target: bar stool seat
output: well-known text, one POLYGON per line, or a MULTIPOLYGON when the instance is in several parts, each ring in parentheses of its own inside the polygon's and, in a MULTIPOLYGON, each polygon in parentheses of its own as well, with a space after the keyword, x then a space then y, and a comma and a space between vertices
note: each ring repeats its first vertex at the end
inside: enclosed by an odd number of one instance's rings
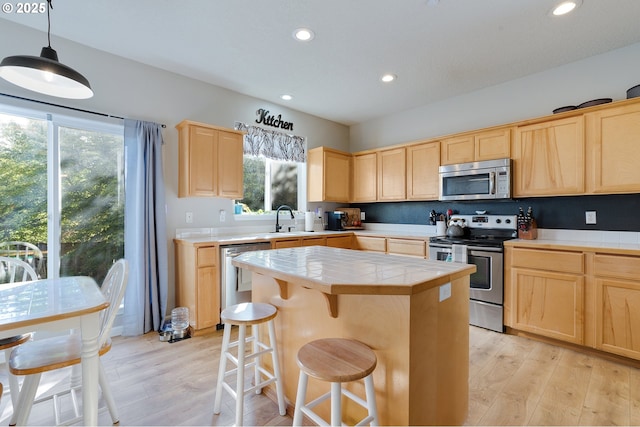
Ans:
POLYGON ((214 413, 219 415, 221 408, 221 400, 223 387, 236 401, 236 426, 243 426, 243 411, 244 395, 252 391, 259 395, 264 386, 275 382, 280 415, 286 415, 286 407, 276 341, 274 319, 277 315, 277 310, 273 305, 264 303, 241 303, 224 309, 221 314, 221 319, 224 324, 223 338, 214 406, 214 413), (245 369, 254 367, 254 386, 245 388, 244 382, 245 369), (269 335, 269 345, 261 341, 259 327, 261 323, 267 323, 269 335), (261 356, 271 354, 273 365, 273 373, 266 370, 261 363, 261 356), (239 326, 238 341, 230 342, 231 329, 233 325, 239 326), (224 379, 236 373, 236 385, 235 389, 224 379), (231 361, 236 367, 227 371, 226 366, 227 360, 231 361), (252 353, 246 355, 246 345, 253 343, 252 353), (247 338, 246 333, 246 326, 252 326, 252 335, 247 338), (237 348, 235 355, 231 350, 237 348))
POLYGON ((377 364, 376 354, 366 345, 356 340, 337 338, 328 338, 313 341, 306 344, 298 350, 297 363, 300 368, 300 374, 293 423, 294 427, 302 424, 302 414, 306 415, 318 425, 329 425, 312 408, 329 398, 331 399, 331 425, 342 425, 341 394, 346 396, 368 410, 368 416, 361 420, 357 425, 378 425, 378 418, 373 379, 373 372, 377 364), (308 376, 331 383, 331 390, 310 402, 306 403, 308 376), (342 383, 354 381, 364 378, 366 401, 342 387, 342 383))

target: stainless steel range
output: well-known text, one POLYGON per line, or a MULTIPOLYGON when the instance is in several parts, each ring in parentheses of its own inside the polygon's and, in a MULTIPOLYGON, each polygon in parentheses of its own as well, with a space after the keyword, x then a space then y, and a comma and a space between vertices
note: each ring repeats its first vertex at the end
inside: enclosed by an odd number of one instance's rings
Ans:
POLYGON ((504 252, 503 241, 517 237, 517 223, 515 215, 454 215, 453 218, 465 221, 464 236, 459 237, 437 236, 430 238, 429 249, 429 258, 433 260, 465 262, 476 265, 478 271, 470 276, 470 324, 504 333, 503 312, 504 262, 504 252))

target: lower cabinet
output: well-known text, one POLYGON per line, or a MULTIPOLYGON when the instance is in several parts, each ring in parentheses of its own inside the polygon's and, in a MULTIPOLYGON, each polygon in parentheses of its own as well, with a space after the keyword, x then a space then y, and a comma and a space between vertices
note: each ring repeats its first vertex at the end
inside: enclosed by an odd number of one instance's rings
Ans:
POLYGON ((352 241, 354 235, 351 234, 343 236, 326 236, 326 246, 331 247, 337 248, 352 249, 353 246, 352 241))
POLYGON ((387 238, 387 253, 421 257, 424 258, 426 255, 426 242, 422 240, 402 239, 396 238, 387 238))
POLYGON ((640 257, 596 254, 594 258, 595 288, 595 322, 595 345, 598 349, 635 359, 640 359, 640 257))
POLYGON ((219 249, 217 245, 198 246, 193 244, 175 241, 176 277, 175 291, 176 306, 189 307, 190 323, 192 333, 196 335, 205 331, 214 330, 220 319, 219 249))
POLYGON ((288 239, 282 239, 272 240, 271 243, 271 248, 274 249, 280 249, 285 248, 298 247, 302 246, 301 239, 299 238, 292 238, 288 239))
POLYGON ((574 251, 535 249, 508 245, 505 249, 505 324, 511 328, 592 348, 633 359, 640 360, 640 256, 609 253, 601 249, 574 251))

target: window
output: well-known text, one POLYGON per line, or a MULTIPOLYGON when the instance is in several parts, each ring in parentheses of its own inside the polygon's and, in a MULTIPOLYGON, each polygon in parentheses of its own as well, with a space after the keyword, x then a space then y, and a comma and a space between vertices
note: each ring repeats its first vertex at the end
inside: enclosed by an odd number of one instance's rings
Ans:
POLYGON ((0 187, 0 241, 26 241, 39 247, 45 255, 46 270, 40 274, 42 278, 78 275, 88 275, 101 283, 113 262, 124 256, 124 197, 123 130, 122 126, 49 115, 35 111, 20 110, 0 105, 0 180, 4 183, 0 187))
POLYGON ((280 161, 244 154, 244 198, 236 202, 243 204, 243 213, 262 213, 276 210, 280 205, 287 205, 297 211, 306 211, 306 164, 301 162, 280 161))
POLYGON ((305 138, 235 122, 235 128, 246 132, 244 139, 244 199, 236 201, 242 206, 242 213, 254 213, 258 214, 275 211, 280 205, 287 205, 297 211, 306 211, 306 143, 305 138))

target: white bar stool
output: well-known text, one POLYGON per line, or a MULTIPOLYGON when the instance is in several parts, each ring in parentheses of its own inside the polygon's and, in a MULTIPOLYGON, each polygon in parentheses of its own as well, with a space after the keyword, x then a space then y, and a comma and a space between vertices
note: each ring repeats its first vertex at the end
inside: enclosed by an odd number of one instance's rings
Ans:
POLYGON ((318 425, 327 426, 327 422, 311 409, 331 397, 331 426, 342 426, 341 395, 344 395, 368 410, 368 416, 355 425, 363 425, 368 423, 373 426, 378 426, 378 418, 373 379, 373 372, 378 362, 374 352, 366 345, 355 340, 338 338, 329 338, 316 340, 306 344, 298 350, 297 361, 300 370, 300 374, 293 423, 294 427, 302 425, 302 414, 306 415, 318 425), (305 404, 309 376, 324 381, 331 382, 331 391, 305 404), (341 383, 359 380, 364 378, 366 401, 342 387, 341 383))
POLYGON ((277 310, 274 306, 264 303, 243 303, 225 308, 221 314, 221 319, 224 324, 224 330, 214 408, 214 414, 219 414, 221 409, 221 400, 223 387, 236 401, 236 426, 243 426, 243 409, 244 395, 252 391, 260 394, 264 386, 275 382, 280 415, 286 415, 286 407, 276 341, 275 328, 273 319, 277 316, 277 310), (252 387, 244 388, 244 375, 247 367, 253 367, 255 382, 252 387), (269 346, 260 340, 258 324, 267 323, 269 334, 269 346), (267 353, 271 353, 273 364, 273 373, 268 371, 261 365, 260 358, 267 353), (230 343, 230 338, 232 325, 237 325, 239 329, 238 340, 230 343), (224 379, 236 373, 236 387, 235 389, 224 379), (253 344, 252 353, 245 355, 245 346, 248 342, 253 344), (227 359, 237 366, 227 372, 226 367, 227 359), (252 326, 252 336, 246 337, 246 326, 252 326), (237 346, 237 356, 230 351, 237 346))

